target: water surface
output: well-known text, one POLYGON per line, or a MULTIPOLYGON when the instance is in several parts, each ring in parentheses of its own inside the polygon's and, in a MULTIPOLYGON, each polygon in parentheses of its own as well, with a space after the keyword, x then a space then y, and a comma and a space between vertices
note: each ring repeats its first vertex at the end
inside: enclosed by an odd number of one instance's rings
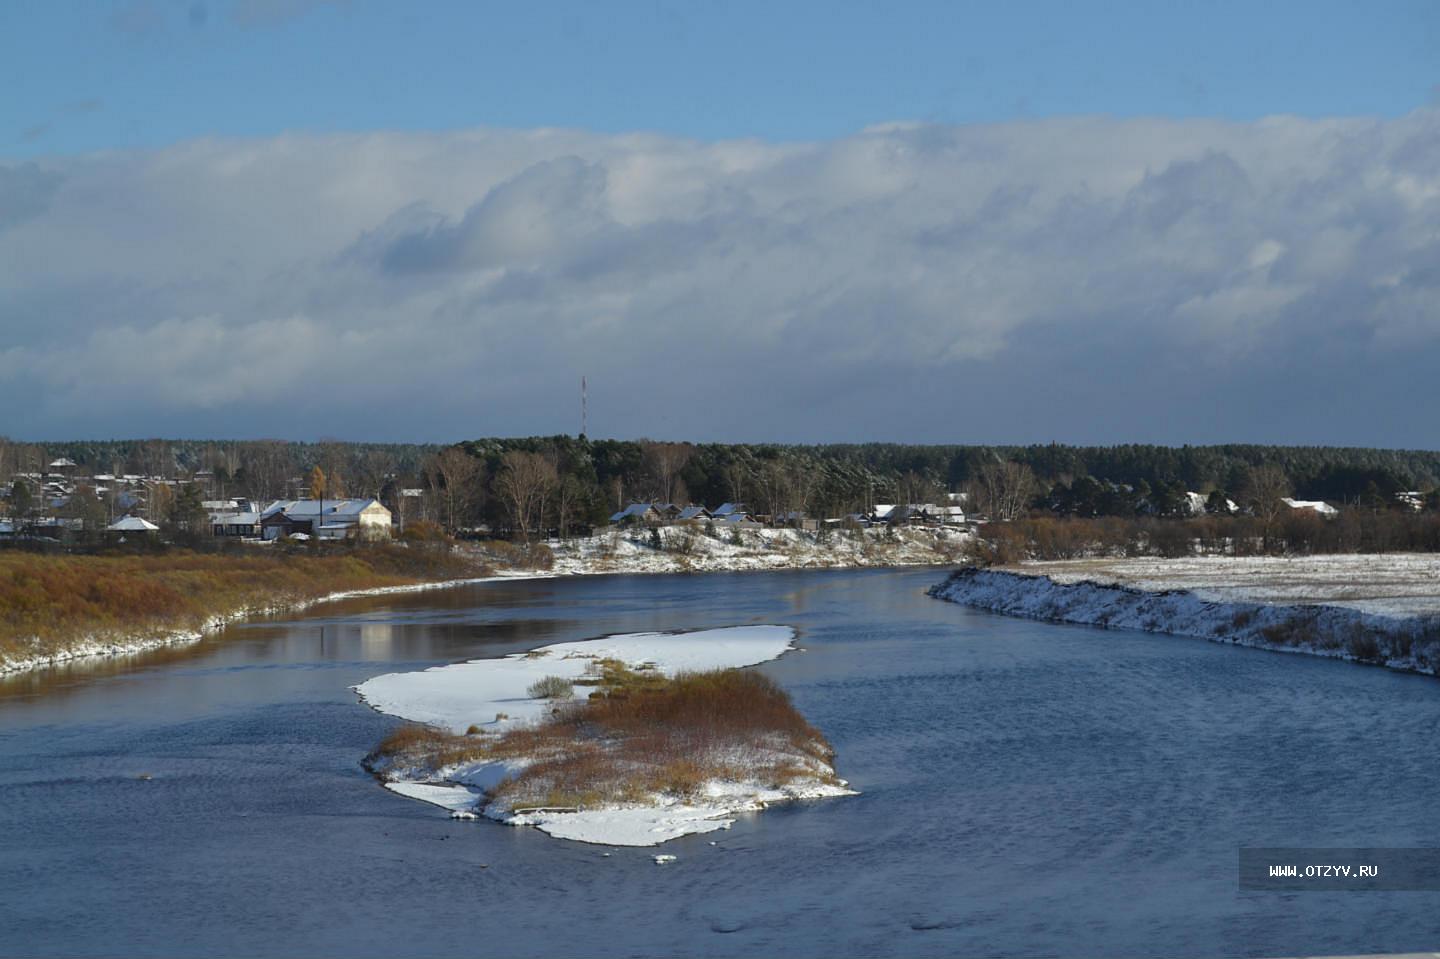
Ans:
POLYGON ((1440 893, 1240 893, 1235 885, 1238 846, 1438 846, 1440 683, 1428 678, 1183 639, 1042 624, 973 612, 923 595, 941 572, 868 570, 535 580, 345 601, 296 619, 244 625, 190 647, 91 668, 74 667, 0 680, 0 952, 15 955, 852 955, 1262 955, 1435 949, 1440 937, 1440 893), (349 687, 377 674, 619 632, 751 624, 793 625, 805 650, 764 666, 839 750, 839 769, 864 795, 744 815, 732 830, 668 843, 678 862, 657 868, 643 849, 602 850, 496 824, 451 822, 440 810, 386 794, 357 763, 394 722, 358 704, 349 687))

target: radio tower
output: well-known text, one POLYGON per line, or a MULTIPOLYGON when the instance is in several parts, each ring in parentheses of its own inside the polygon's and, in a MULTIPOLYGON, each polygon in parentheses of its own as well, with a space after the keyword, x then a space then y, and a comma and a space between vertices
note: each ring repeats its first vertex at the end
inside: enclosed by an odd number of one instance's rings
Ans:
POLYGON ((588 400, 586 377, 582 374, 581 391, 581 402, 582 428, 580 434, 581 439, 587 437, 588 400))

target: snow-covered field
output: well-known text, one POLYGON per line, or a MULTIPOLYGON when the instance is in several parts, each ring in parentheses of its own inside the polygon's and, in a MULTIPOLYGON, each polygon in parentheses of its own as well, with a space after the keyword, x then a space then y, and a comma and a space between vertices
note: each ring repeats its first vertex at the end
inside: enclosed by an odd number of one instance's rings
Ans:
POLYGON ((1092 582, 1120 584, 1150 591, 1185 589, 1204 599, 1222 602, 1247 602, 1286 605, 1322 604, 1399 617, 1440 614, 1440 554, 1350 554, 1301 557, 1198 557, 1179 559, 1131 558, 1025 563, 1013 571, 1046 576, 1059 583, 1092 582))
POLYGON ((550 544, 556 558, 554 571, 561 574, 670 572, 880 566, 927 565, 954 563, 969 534, 957 529, 898 528, 892 531, 880 527, 853 531, 835 530, 824 534, 790 529, 718 529, 715 536, 706 536, 703 527, 676 526, 658 528, 662 548, 655 548, 649 529, 614 530, 591 537, 550 544), (731 541, 737 534, 740 542, 731 541))
MULTIPOLYGON (((670 676, 683 672, 748 666, 774 659, 793 648, 794 630, 777 626, 742 626, 677 634, 643 633, 553 645, 499 659, 487 659, 377 677, 355 687, 364 701, 383 713, 461 733, 475 726, 484 734, 543 719, 555 704, 529 696, 528 688, 539 679, 556 676, 575 681, 591 673, 598 660, 614 658, 633 668, 650 667, 670 676)), ((730 827, 737 812, 761 809, 774 802, 852 794, 827 766, 816 763, 813 776, 778 789, 753 781, 709 781, 695 800, 684 802, 656 794, 647 803, 617 804, 595 809, 516 809, 488 798, 484 791, 529 764, 524 759, 501 762, 469 762, 438 768, 392 767, 380 770, 393 792, 447 808, 457 818, 474 818, 477 814, 515 825, 532 825, 556 837, 610 845, 653 845, 683 835, 730 827)))
POLYGON ((1425 555, 1358 556, 1346 555, 1291 559, 1273 558, 1135 559, 1038 563, 1010 569, 964 569, 930 590, 933 596, 976 608, 1025 618, 1200 637, 1213 641, 1366 662, 1435 675, 1440 660, 1440 561, 1425 555))

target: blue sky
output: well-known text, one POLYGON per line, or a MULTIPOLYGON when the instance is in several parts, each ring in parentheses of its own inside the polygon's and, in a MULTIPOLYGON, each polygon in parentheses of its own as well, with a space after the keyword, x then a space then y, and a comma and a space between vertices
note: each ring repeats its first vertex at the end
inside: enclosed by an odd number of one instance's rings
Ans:
POLYGON ((592 435, 707 440, 1162 443, 1267 442, 1440 448, 1440 420, 1424 412, 1440 356, 1440 3, 620 3, 563 5, 282 0, 125 0, 0 2, 0 434, 29 439, 147 435, 422 440, 577 431, 578 380, 588 376, 592 435))
POLYGON ((441 130, 482 126, 564 126, 607 132, 646 130, 699 138, 819 139, 847 135, 871 124, 899 120, 960 124, 1076 114, 1252 119, 1270 114, 1398 116, 1428 103, 1440 81, 1440 5, 1428 2, 990 3, 927 2, 647 3, 316 2, 309 0, 91 0, 83 3, 11 1, 0 8, 0 154, 11 158, 168 144, 200 136, 262 137, 288 131, 441 130))

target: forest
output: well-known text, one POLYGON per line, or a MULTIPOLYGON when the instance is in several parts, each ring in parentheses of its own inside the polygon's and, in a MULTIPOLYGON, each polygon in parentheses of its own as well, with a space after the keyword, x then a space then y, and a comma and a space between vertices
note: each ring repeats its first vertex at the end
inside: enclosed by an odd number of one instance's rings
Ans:
POLYGON ((942 503, 945 493, 976 490, 1001 467, 1024 471, 1014 515, 1034 510, 1072 517, 1184 516, 1187 492, 1200 492, 1213 507, 1242 499, 1264 475, 1278 494, 1345 505, 1395 507, 1398 493, 1415 492, 1433 510, 1440 481, 1440 452, 1343 447, 1129 445, 1094 447, 1053 444, 1022 446, 863 444, 804 445, 695 443, 558 437, 480 438, 448 446, 344 442, 148 440, 24 443, 0 439, 0 487, 19 475, 40 473, 58 456, 73 460, 77 475, 133 475, 201 480, 207 498, 244 497, 256 502, 304 496, 319 468, 330 496, 369 496, 385 501, 403 522, 422 518, 459 532, 481 528, 506 536, 535 530, 575 530, 604 523, 609 515, 632 500, 703 504, 744 501, 755 512, 773 516, 792 511, 834 517, 866 512, 879 503, 942 503))

